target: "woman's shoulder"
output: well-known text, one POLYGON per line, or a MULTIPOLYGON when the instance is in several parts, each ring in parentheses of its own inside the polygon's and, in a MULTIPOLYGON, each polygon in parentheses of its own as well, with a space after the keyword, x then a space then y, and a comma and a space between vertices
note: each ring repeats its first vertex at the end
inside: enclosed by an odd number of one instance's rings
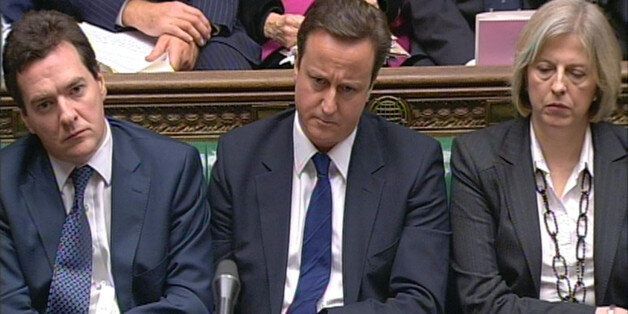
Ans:
POLYGON ((517 118, 500 123, 485 128, 461 135, 456 137, 455 141, 459 143, 479 149, 493 149, 497 147, 501 147, 504 142, 509 139, 521 139, 529 133, 529 119, 517 118))
POLYGON ((624 150, 628 150, 628 127, 608 122, 600 122, 591 124, 591 129, 594 140, 601 139, 606 142, 619 142, 621 146, 623 146, 624 150))

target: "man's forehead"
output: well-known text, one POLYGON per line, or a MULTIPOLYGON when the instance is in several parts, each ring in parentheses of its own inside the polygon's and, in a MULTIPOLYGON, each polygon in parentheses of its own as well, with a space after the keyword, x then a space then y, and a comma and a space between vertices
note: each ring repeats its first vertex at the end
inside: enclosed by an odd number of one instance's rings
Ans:
POLYGON ((53 48, 44 56, 26 64, 21 71, 17 73, 18 78, 20 77, 58 74, 62 72, 69 73, 75 73, 76 76, 83 76, 87 73, 91 74, 90 70, 85 65, 77 49, 73 45, 66 41, 63 41, 53 48), (74 70, 72 71, 64 71, 66 70, 74 70))
POLYGON ((18 87, 22 94, 23 100, 27 104, 39 98, 49 97, 57 92, 57 90, 67 88, 82 81, 87 81, 92 74, 83 63, 74 46, 66 42, 61 42, 44 57, 34 61, 29 64, 21 71, 17 73, 17 78, 18 87))

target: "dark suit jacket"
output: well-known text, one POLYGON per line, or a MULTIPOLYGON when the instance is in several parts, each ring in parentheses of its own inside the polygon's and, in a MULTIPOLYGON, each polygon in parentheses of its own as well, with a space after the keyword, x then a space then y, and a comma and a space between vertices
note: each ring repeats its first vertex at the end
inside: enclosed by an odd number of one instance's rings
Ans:
MULTIPOLYGON (((212 303, 210 283, 213 274, 209 220, 202 169, 198 153, 193 147, 157 135, 132 124, 109 119, 112 133, 113 147, 111 216, 111 264, 118 305, 122 311, 132 313, 149 312, 164 312, 207 313, 212 303)), ((0 313, 31 312, 44 312, 52 276, 54 262, 63 224, 66 214, 48 157, 37 136, 29 135, 0 151, 0 313)))
MULTIPOLYGON (((519 119, 456 138, 452 151, 452 172, 453 176, 451 210, 453 237, 453 257, 452 266, 456 274, 459 294, 465 312, 490 313, 593 313, 593 308, 587 305, 559 302, 554 303, 538 300, 542 261, 541 236, 543 228, 539 222, 535 188, 534 173, 530 148, 529 120, 519 119)), ((628 146, 628 132, 626 128, 605 123, 591 124, 594 153, 594 264, 595 296, 597 305, 615 304, 628 309, 628 158, 626 153, 628 146)))
POLYGON ((410 25, 411 51, 412 58, 407 63, 418 65, 463 65, 474 58, 474 35, 456 6, 453 0, 403 0, 403 5, 400 12, 410 25))
MULTIPOLYGON (((211 22, 221 28, 220 34, 215 36, 200 50, 198 60, 195 68, 199 70, 243 70, 250 69, 250 63, 259 63, 260 48, 246 33, 241 23, 237 20, 238 0, 189 0, 184 2, 202 11, 211 22)), ((81 21, 85 21, 113 32, 123 30, 115 24, 116 19, 125 0, 110 0, 106 1, 92 0, 3 0, 0 4, 0 10, 8 23, 19 20, 24 13, 30 10, 51 9, 57 10, 70 15, 81 21)))
MULTIPOLYGON (((344 307, 328 312, 359 313, 407 313, 440 312, 444 308, 448 259, 449 228, 441 151, 438 143, 434 140, 369 114, 364 114, 360 121, 352 152, 348 175, 344 219, 342 264, 343 274, 344 307)), ((214 239, 215 261, 227 258, 233 259, 238 266, 242 283, 238 313, 279 313, 282 307, 288 251, 293 163, 293 129, 294 109, 272 118, 239 128, 221 137, 209 185, 210 206, 212 211, 212 235, 214 239)))
MULTIPOLYGON (((628 61, 628 1, 624 0, 598 0, 597 3, 602 7, 610 22, 616 31, 616 34, 623 52, 623 59, 628 61)), ((484 6, 484 0, 456 0, 458 8, 473 30, 475 29, 475 15, 485 11, 484 6)), ((520 8, 526 10, 533 10, 538 8, 549 0, 520 0, 520 8)))

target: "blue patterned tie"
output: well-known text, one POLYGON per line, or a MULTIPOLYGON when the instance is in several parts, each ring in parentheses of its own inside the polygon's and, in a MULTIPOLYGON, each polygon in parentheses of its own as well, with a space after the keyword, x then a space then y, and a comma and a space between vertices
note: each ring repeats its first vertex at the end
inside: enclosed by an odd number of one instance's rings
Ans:
POLYGON ((92 264, 92 245, 90 228, 85 214, 84 199, 84 192, 87 184, 94 170, 89 166, 83 166, 75 169, 71 174, 75 191, 73 203, 70 213, 66 217, 63 227, 59 245, 56 255, 52 280, 47 305, 47 313, 87 313, 89 308, 92 264))
POLYGON ((316 304, 323 295, 329 282, 331 268, 332 200, 331 186, 328 174, 330 159, 326 154, 317 153, 312 158, 317 171, 317 181, 311 197, 306 216, 302 248, 300 275, 295 296, 293 301, 289 308, 288 313, 293 314, 311 314, 316 313, 316 304))

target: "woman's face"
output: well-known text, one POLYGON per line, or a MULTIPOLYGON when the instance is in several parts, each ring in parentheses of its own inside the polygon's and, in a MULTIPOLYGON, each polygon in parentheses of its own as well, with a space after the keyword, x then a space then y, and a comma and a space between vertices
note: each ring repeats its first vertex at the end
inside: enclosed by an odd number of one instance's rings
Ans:
POLYGON ((589 123, 589 109, 596 96, 597 84, 597 72, 594 64, 592 64, 582 43, 576 35, 568 34, 559 36, 547 41, 536 58, 527 68, 527 87, 532 110, 531 119, 535 125, 550 127, 581 127, 589 123))

